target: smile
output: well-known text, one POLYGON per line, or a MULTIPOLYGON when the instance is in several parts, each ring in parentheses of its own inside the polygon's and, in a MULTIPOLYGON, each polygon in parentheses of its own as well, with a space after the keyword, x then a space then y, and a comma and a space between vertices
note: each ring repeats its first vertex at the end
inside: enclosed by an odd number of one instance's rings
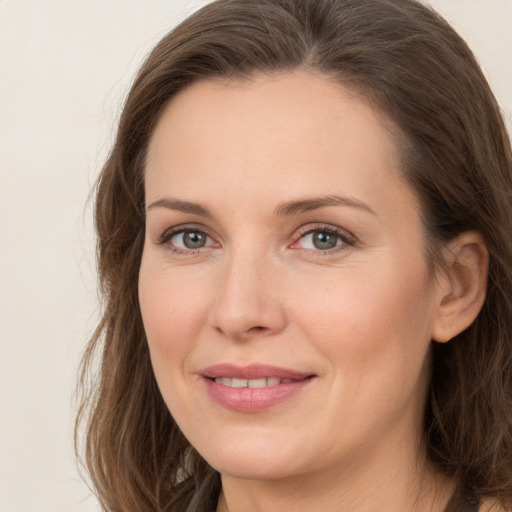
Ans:
POLYGON ((239 366, 231 364, 220 364, 204 369, 200 374, 206 389, 206 393, 210 400, 228 410, 243 413, 251 413, 262 412, 284 402, 301 393, 315 379, 316 375, 309 373, 267 365, 254 364, 247 366, 239 366))
POLYGON ((247 379, 239 378, 219 377, 215 379, 216 384, 221 384, 225 386, 236 388, 261 388, 277 386, 281 384, 285 384, 290 383, 295 379, 274 377, 265 378, 247 379))

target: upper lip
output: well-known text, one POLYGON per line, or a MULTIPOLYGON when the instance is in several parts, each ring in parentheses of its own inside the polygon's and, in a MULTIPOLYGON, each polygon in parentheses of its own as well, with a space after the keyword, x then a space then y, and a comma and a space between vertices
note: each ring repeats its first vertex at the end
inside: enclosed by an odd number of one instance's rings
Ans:
POLYGON ((283 379, 293 379, 300 380, 314 375, 312 373, 304 372, 286 368, 262 364, 252 364, 243 366, 227 363, 207 367, 199 373, 204 377, 212 379, 224 377, 227 378, 252 379, 276 377, 283 379))

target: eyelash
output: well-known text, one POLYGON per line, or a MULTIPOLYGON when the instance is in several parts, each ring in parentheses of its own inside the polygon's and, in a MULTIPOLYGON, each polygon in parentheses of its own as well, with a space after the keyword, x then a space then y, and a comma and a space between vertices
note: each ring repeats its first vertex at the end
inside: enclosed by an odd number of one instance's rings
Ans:
POLYGON ((170 240, 176 235, 188 233, 199 233, 203 234, 208 238, 214 240, 207 232, 204 227, 199 225, 188 224, 184 226, 177 226, 166 231, 161 235, 156 245, 168 246, 166 248, 175 254, 179 255, 192 256, 200 252, 204 247, 196 249, 185 249, 171 245, 170 240))
MULTIPOLYGON (((319 224, 312 227, 310 226, 298 230, 298 236, 293 243, 288 246, 298 250, 302 250, 319 257, 335 254, 339 252, 345 251, 356 245, 357 240, 353 235, 346 231, 331 225, 323 224, 319 224), (309 235, 314 233, 323 233, 337 237, 341 242, 332 248, 323 250, 319 249, 294 248, 292 247, 309 235)), ((192 256, 209 247, 203 247, 196 249, 185 249, 174 246, 169 243, 174 236, 187 233, 200 233, 213 240, 203 226, 199 225, 187 225, 183 226, 177 226, 164 232, 157 241, 157 245, 167 246, 168 250, 175 254, 180 255, 192 256)))
POLYGON ((350 233, 335 226, 326 224, 317 224, 317 225, 299 230, 297 240, 291 244, 292 247, 308 235, 315 233, 322 233, 334 236, 342 242, 332 248, 323 250, 319 249, 309 249, 303 248, 302 250, 307 252, 309 255, 313 255, 316 257, 330 256, 347 250, 356 245, 356 238, 350 233))

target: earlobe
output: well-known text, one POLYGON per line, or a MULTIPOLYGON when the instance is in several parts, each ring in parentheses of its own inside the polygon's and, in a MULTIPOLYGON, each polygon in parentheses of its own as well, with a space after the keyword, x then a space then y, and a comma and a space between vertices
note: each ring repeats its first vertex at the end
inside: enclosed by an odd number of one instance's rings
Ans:
POLYGON ((450 243, 445 251, 445 267, 439 271, 437 303, 437 313, 432 328, 432 340, 439 342, 447 342, 471 325, 478 315, 484 303, 486 295, 489 256, 482 237, 479 233, 471 231, 463 233, 450 243))

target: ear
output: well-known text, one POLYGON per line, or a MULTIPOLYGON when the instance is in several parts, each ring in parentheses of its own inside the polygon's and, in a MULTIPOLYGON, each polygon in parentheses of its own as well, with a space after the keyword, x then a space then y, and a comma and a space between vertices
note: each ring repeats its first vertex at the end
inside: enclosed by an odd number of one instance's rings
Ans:
POLYGON ((489 256, 482 237, 478 232, 470 231, 461 234, 448 245, 444 251, 445 267, 438 272, 436 305, 437 311, 432 328, 432 340, 439 342, 447 342, 472 324, 478 315, 483 305, 486 295, 489 256))

